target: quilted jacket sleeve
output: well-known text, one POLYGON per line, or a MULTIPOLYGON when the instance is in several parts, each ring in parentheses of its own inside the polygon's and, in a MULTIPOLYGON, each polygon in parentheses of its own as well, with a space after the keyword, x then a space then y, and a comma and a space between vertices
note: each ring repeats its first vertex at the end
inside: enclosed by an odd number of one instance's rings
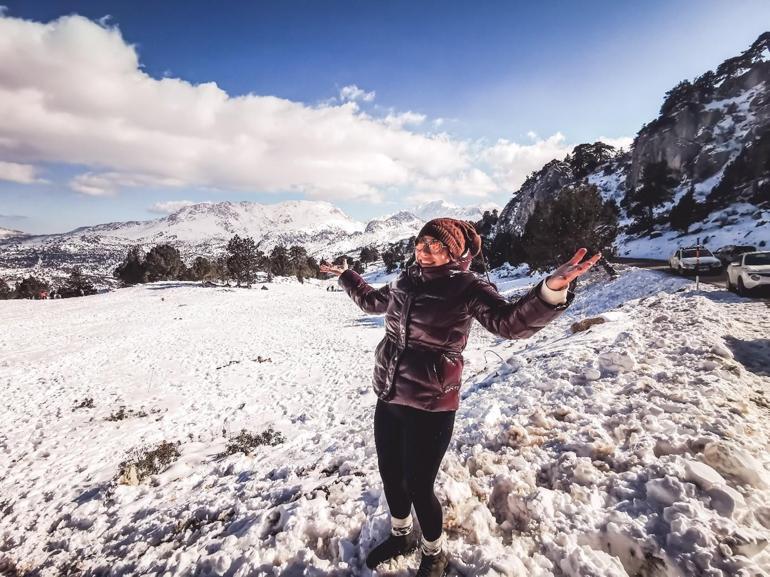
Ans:
POLYGON ((371 314, 380 314, 386 311, 389 299, 390 286, 387 284, 379 289, 375 289, 368 284, 360 275, 351 269, 348 269, 340 275, 338 282, 345 290, 348 295, 364 312, 371 314))
POLYGON ((528 338, 537 332, 550 322, 560 316, 573 300, 575 281, 570 285, 565 303, 557 305, 550 304, 543 299, 541 289, 542 281, 516 302, 510 302, 498 292, 494 286, 480 278, 468 289, 468 303, 469 311, 476 320, 489 331, 501 337, 509 339, 528 338))

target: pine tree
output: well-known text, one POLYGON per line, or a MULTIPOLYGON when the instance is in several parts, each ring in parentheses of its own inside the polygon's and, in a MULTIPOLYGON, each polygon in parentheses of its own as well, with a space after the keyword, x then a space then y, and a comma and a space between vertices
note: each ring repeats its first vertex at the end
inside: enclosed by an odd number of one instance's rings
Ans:
POLYGON ((64 285, 58 291, 62 298, 68 298, 92 295, 97 293, 97 291, 93 284, 84 276, 80 267, 74 267, 64 285))
POLYGON ((387 274, 391 272, 396 268, 398 260, 397 260, 399 255, 393 250, 386 250, 382 252, 381 256, 385 265, 387 274))
POLYGON ((22 299, 35 299, 40 298, 41 293, 47 293, 50 289, 48 283, 42 280, 32 276, 29 276, 22 280, 16 287, 15 294, 15 298, 22 299))
POLYGON ((113 276, 119 279, 126 285, 131 285, 144 282, 145 274, 145 265, 144 254, 140 246, 132 246, 129 250, 124 260, 113 272, 113 276))
POLYGON ((13 291, 10 287, 5 280, 0 278, 0 300, 5 300, 13 298, 13 291))
POLYGON ((378 250, 374 247, 365 247, 361 249, 359 260, 360 259, 362 263, 374 262, 380 258, 378 250))
POLYGON ((263 254, 257 249, 253 238, 249 237, 242 238, 235 234, 230 240, 226 248, 227 253, 226 264, 227 269, 231 277, 235 279, 238 287, 244 282, 248 287, 254 282, 258 268, 263 258, 263 254))
POLYGON ((288 252, 285 246, 281 245, 276 245, 271 251, 269 259, 270 266, 269 270, 276 276, 287 276, 292 274, 292 270, 288 252))
POLYGON ((190 276, 192 280, 203 281, 213 280, 213 279, 218 277, 219 272, 215 263, 204 257, 198 255, 194 260, 190 269, 190 276))
POLYGON ((145 258, 145 282, 152 282, 174 280, 179 280, 185 267, 178 250, 170 244, 161 244, 153 247, 149 252, 145 258))
POLYGON ((630 208, 629 213, 638 217, 640 228, 650 228, 654 221, 654 208, 671 198, 672 191, 677 182, 665 160, 647 164, 643 170, 640 187, 629 194, 630 208))
POLYGON ((686 233, 690 226, 697 218, 698 206, 694 198, 694 188, 691 186, 687 193, 683 195, 679 201, 671 210, 669 216, 670 225, 675 229, 686 233))
POLYGON ((617 234, 617 207, 612 203, 604 203, 595 185, 580 185, 562 189, 557 198, 547 205, 537 202, 534 212, 527 222, 522 239, 522 247, 528 263, 533 270, 550 268, 561 264, 573 256, 578 248, 586 247, 591 255, 598 251, 607 251, 612 244, 617 234))
POLYGON ((309 273, 307 262, 308 259, 306 250, 304 247, 295 245, 290 247, 289 252, 289 264, 292 271, 300 283, 304 283, 304 279, 309 273))

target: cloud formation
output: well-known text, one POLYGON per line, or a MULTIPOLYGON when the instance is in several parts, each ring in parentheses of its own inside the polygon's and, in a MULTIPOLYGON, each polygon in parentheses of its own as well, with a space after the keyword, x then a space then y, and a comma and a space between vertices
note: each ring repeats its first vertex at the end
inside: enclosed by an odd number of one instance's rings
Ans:
POLYGON ((187 200, 176 200, 172 201, 166 201, 154 203, 153 205, 148 208, 149 211, 155 213, 168 215, 176 212, 183 208, 196 204, 201 204, 200 202, 187 200))
POLYGON ((136 50, 124 40, 119 29, 104 20, 97 22, 72 14, 44 24, 0 14, 0 160, 0 179, 24 183, 39 182, 37 165, 48 164, 87 167, 68 182, 71 189, 87 196, 108 197, 124 191, 154 188, 200 189, 204 188, 245 192, 301 193, 311 199, 380 201, 396 190, 418 197, 468 197, 477 199, 516 188, 533 169, 570 152, 561 133, 542 139, 533 134, 525 145, 503 140, 487 148, 432 131, 444 122, 418 113, 390 111, 378 117, 359 109, 358 102, 371 102, 376 95, 353 84, 341 88, 338 99, 313 106, 276 97, 252 94, 232 97, 212 82, 195 85, 174 77, 153 78, 143 71, 136 50))
POLYGON ((40 183, 45 181, 37 177, 37 169, 34 165, 0 161, 0 180, 14 182, 24 184, 40 183))
POLYGON ((495 181, 506 190, 513 192, 521 186, 531 172, 538 170, 548 162, 556 158, 562 159, 570 153, 573 147, 565 142, 565 136, 559 132, 545 139, 539 137, 533 132, 529 132, 528 136, 532 142, 528 144, 520 144, 503 139, 499 140, 492 146, 482 150, 479 156, 489 167, 495 181))
POLYGON ((366 102, 370 102, 374 100, 375 96, 375 91, 367 92, 357 86, 356 84, 344 86, 340 91, 339 96, 340 101, 356 101, 360 100, 366 102))

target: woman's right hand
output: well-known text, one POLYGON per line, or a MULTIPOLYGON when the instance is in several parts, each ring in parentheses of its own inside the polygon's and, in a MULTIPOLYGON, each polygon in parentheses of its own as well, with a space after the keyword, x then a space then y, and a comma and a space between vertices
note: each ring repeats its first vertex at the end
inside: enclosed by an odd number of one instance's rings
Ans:
POLYGON ((343 258, 341 267, 337 267, 330 265, 321 264, 319 268, 321 273, 326 273, 338 276, 342 274, 348 268, 347 263, 347 259, 343 258))

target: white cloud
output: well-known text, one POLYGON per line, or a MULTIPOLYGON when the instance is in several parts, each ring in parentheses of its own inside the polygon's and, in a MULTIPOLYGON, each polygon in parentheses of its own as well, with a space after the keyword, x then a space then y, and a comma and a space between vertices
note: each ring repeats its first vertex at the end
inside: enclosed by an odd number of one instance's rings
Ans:
POLYGON ((166 177, 151 175, 114 172, 95 173, 89 172, 77 176, 70 180, 69 186, 73 190, 89 196, 115 196, 122 188, 151 187, 169 187, 182 186, 184 181, 171 177, 166 177))
POLYGON ((633 137, 622 137, 612 138, 608 137, 600 136, 597 140, 610 145, 618 149, 622 149, 629 150, 633 141, 633 137))
POLYGON ((367 92, 354 84, 345 86, 340 90, 339 97, 341 101, 356 101, 360 100, 366 102, 370 102, 374 100, 375 96, 375 91, 367 92))
POLYGON ((572 146, 566 144, 564 135, 558 132, 545 139, 539 138, 533 132, 527 135, 534 140, 531 144, 520 144, 503 139, 498 140, 493 146, 482 150, 479 154, 479 159, 489 167, 496 182, 503 189, 510 192, 517 190, 531 172, 538 170, 548 162, 557 158, 561 159, 571 152, 572 146))
POLYGON ((334 201, 355 200, 378 203, 397 194, 482 198, 515 190, 529 174, 553 158, 565 156, 570 150, 560 132, 544 140, 532 132, 526 145, 502 139, 490 147, 459 140, 444 133, 421 133, 415 128, 440 126, 454 119, 428 120, 422 113, 389 111, 378 117, 359 109, 358 102, 372 101, 376 95, 353 85, 342 87, 339 100, 312 106, 271 96, 256 95, 230 96, 213 82, 195 85, 174 77, 153 78, 143 71, 136 52, 115 27, 78 16, 66 16, 45 24, 0 15, 0 157, 12 158, 24 168, 14 179, 36 180, 35 165, 48 163, 87 167, 84 173, 71 178, 69 188, 90 196, 112 196, 123 190, 175 187, 248 192, 300 192, 310 198, 334 201))
POLYGON ((14 182, 24 184, 42 183, 47 181, 38 178, 37 173, 37 168, 32 165, 0 161, 0 180, 14 182))
MULTIPOLYGON (((262 192, 304 191, 313 198, 378 200, 385 190, 428 179, 463 180, 471 162, 466 144, 442 135, 425 135, 407 129, 422 117, 408 112, 398 120, 373 117, 359 110, 355 102, 311 106, 275 97, 250 94, 233 98, 213 83, 194 85, 177 78, 152 78, 142 70, 135 49, 126 43, 119 30, 78 16, 67 16, 46 24, 0 16, 0 153, 31 165, 44 162, 88 167, 85 173, 73 178, 69 186, 85 195, 106 196, 117 194, 121 189, 164 186, 262 192)), ((370 99, 374 94, 347 87, 343 91, 349 98, 370 99)))
POLYGON ((196 204, 202 204, 199 202, 184 200, 177 200, 173 201, 155 202, 148 210, 151 212, 161 214, 172 214, 183 208, 196 204))
POLYGON ((397 113, 393 112, 389 114, 384 118, 384 122, 390 127, 395 128, 401 128, 408 125, 415 126, 423 125, 427 117, 423 114, 417 113, 410 111, 401 113, 397 113))

